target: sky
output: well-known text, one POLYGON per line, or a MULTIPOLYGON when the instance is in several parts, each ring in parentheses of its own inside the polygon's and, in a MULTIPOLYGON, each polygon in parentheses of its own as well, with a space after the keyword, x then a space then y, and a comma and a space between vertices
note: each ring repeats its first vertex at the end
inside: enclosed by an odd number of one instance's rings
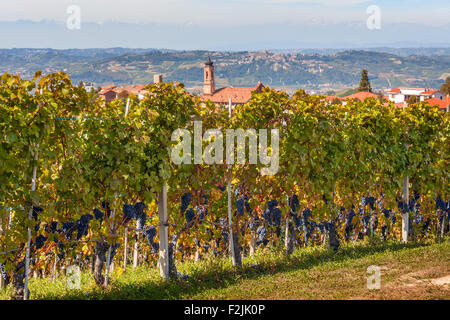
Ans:
POLYGON ((320 23, 324 24, 337 22, 360 21, 367 19, 366 8, 371 5, 378 5, 381 11, 384 22, 399 22, 420 23, 437 25, 448 24, 450 20, 450 1, 446 0, 309 0, 125 0, 0 0, 0 21, 29 20, 35 21, 46 20, 65 21, 68 15, 66 11, 70 5, 76 5, 80 7, 83 21, 101 23, 107 21, 135 23, 157 23, 190 24, 201 26, 221 26, 255 24, 280 23, 293 24, 301 22, 320 23))
MULTIPOLYGON (((277 45, 280 41, 285 42, 306 30, 315 36, 306 35, 295 40, 299 43, 320 43, 324 46, 333 46, 333 38, 341 42, 346 40, 350 43, 361 44, 364 38, 375 36, 377 43, 396 41, 400 37, 388 34, 392 32, 408 33, 408 30, 419 30, 418 39, 425 36, 424 43, 450 43, 449 37, 446 32, 450 24, 450 1, 446 0, 265 0, 0 0, 0 36, 2 40, 0 47, 37 47, 34 38, 38 29, 42 46, 57 47, 88 47, 96 44, 96 38, 99 47, 118 46, 159 47, 178 49, 184 48, 183 39, 190 36, 192 46, 200 49, 232 46, 237 47, 245 47, 246 37, 254 35, 257 29, 268 34, 265 38, 261 36, 252 38, 254 43, 260 43, 261 47, 277 45), (73 11, 68 13, 68 8, 74 5, 80 9, 80 28, 70 33, 66 30, 57 32, 51 28, 66 28, 68 20, 73 16, 73 11), (366 23, 372 14, 367 12, 369 7, 375 5, 380 11, 380 28, 378 34, 367 31, 366 23), (99 39, 103 35, 106 39, 113 32, 118 32, 123 41, 99 39), (199 37, 222 37, 222 41, 215 39, 214 45, 199 37), (148 34, 153 34, 155 41, 143 41, 141 45, 138 39, 143 39, 148 34), (351 25, 358 25, 361 30, 352 32, 351 25), (67 43, 62 39, 58 40, 54 38, 72 38, 71 43, 67 43), (343 32, 349 34, 348 40, 340 38, 343 32), (402 28, 392 28, 396 24, 403 24, 402 28), (406 27, 410 24, 414 24, 414 28, 406 27), (419 32, 422 25, 424 32, 419 32), (120 32, 127 29, 127 34, 120 32), (365 28, 366 35, 361 28, 365 28), (95 26, 102 28, 97 30, 95 26)), ((414 40, 411 34, 402 39, 407 42, 414 40)))

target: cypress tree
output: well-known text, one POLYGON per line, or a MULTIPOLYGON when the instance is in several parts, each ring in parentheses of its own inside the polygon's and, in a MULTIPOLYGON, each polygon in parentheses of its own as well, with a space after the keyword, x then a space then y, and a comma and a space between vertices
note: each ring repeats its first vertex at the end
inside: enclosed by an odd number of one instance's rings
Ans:
POLYGON ((371 85, 368 78, 368 71, 365 69, 363 69, 361 75, 361 79, 358 90, 359 91, 373 92, 372 91, 371 85))

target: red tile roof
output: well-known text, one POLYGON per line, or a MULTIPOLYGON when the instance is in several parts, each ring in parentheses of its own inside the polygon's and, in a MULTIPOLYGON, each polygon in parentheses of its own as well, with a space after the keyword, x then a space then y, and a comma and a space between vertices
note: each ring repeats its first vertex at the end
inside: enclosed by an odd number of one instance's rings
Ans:
POLYGON ((124 91, 124 89, 120 87, 115 87, 117 88, 114 88, 111 90, 117 93, 121 93, 120 92, 124 91))
POLYGON ((222 88, 217 90, 211 95, 205 95, 202 97, 202 101, 207 101, 209 100, 214 103, 229 103, 229 100, 231 97, 232 103, 239 104, 245 103, 250 100, 252 92, 255 91, 260 92, 263 86, 260 81, 256 87, 230 87, 222 88))
POLYGON ((401 91, 400 88, 395 88, 391 90, 387 93, 397 93, 401 91))
POLYGON ((105 91, 116 88, 118 86, 114 85, 110 85, 102 87, 101 86, 101 90, 105 90, 105 91))
POLYGON ((425 91, 420 93, 420 95, 430 95, 435 93, 439 91, 437 90, 428 90, 430 91, 425 91))
POLYGON ((148 91, 143 89, 145 89, 145 85, 126 85, 119 87, 118 87, 114 85, 107 85, 109 86, 102 87, 102 89, 99 93, 100 96, 103 96, 108 95, 108 97, 112 97, 115 95, 116 97, 120 95, 122 97, 127 96, 131 94, 138 96, 140 94, 146 95, 144 94, 148 93, 148 91))
POLYGON ((369 92, 363 91, 344 97, 344 99, 355 99, 355 98, 360 100, 363 101, 367 98, 371 97, 373 98, 377 98, 378 96, 379 95, 369 92))
POLYGON ((327 96, 326 99, 328 101, 333 101, 334 99, 338 99, 342 101, 343 99, 344 101, 344 98, 336 96, 327 96))
POLYGON ((433 98, 425 100, 430 106, 436 106, 436 105, 441 109, 446 109, 450 104, 450 98, 447 97, 445 100, 441 100, 437 98, 433 98))
POLYGON ((107 89, 108 90, 103 90, 99 91, 99 95, 104 95, 108 93, 112 92, 116 93, 115 90, 107 89))

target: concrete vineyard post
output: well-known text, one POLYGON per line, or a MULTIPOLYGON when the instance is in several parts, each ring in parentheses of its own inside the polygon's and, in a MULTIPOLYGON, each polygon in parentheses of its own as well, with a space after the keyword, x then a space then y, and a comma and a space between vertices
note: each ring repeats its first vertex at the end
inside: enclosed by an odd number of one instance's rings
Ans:
MULTIPOLYGON (((372 214, 372 209, 370 206, 369 210, 370 214, 370 233, 373 238, 374 235, 373 224, 374 220, 373 222, 374 219, 372 215, 373 213, 372 214)), ((369 196, 372 196, 372 193, 369 193, 369 196)))
POLYGON ((127 265, 127 251, 128 233, 128 227, 125 227, 124 245, 124 253, 123 266, 123 270, 126 271, 127 265))
MULTIPOLYGON (((232 204, 231 203, 231 178, 232 180, 231 171, 231 166, 229 163, 228 167, 229 171, 228 180, 228 215, 229 233, 229 237, 230 247, 232 258, 232 265, 235 266, 237 265, 237 260, 238 260, 235 254, 234 240, 233 233, 232 223, 231 208, 232 204)), ((230 97, 229 102, 229 118, 231 118, 232 112, 232 101, 230 97)))
POLYGON ((169 279, 169 274, 168 237, 168 225, 167 202, 167 186, 164 186, 162 190, 159 195, 158 205, 159 227, 159 239, 160 243, 159 254, 159 258, 160 274, 164 279, 169 279))
POLYGON ((136 234, 134 246, 133 255, 133 269, 135 269, 137 267, 138 263, 138 259, 139 251, 138 246, 139 248, 139 231, 137 230, 138 228, 138 221, 136 221, 136 234))
MULTIPOLYGON (((24 300, 28 300, 29 296, 28 288, 29 276, 30 253, 31 239, 31 230, 28 226, 28 231, 27 229, 28 234, 26 251, 25 266, 25 278, 24 293, 24 297, 23 295, 24 300)), ((32 176, 32 180, 31 191, 35 191, 36 187, 37 164, 35 164, 33 168, 32 176)), ((34 160, 37 161, 38 159, 38 153, 39 145, 37 145, 35 150, 34 153, 34 160)), ((31 220, 32 218, 33 208, 34 204, 32 202, 32 205, 28 215, 28 219, 31 220)))
MULTIPOLYGON (((402 242, 406 242, 408 241, 409 221, 409 210, 405 210, 408 212, 402 212, 402 242)), ((409 177, 405 175, 403 182, 403 206, 408 206, 409 198, 409 177)))
POLYGON ((53 283, 56 279, 57 267, 56 269, 57 265, 57 255, 55 252, 54 257, 52 272, 52 281, 53 283))
MULTIPOLYGON (((128 228, 126 225, 125 230, 124 247, 124 261, 123 266, 124 264, 123 270, 126 271, 127 265, 127 253, 128 235, 128 228)), ((125 112, 125 117, 126 117, 129 111, 130 99, 127 99, 126 107, 125 112)))
POLYGON ((249 253, 251 257, 253 257, 256 251, 256 233, 253 229, 251 232, 251 235, 249 249, 249 253))
MULTIPOLYGON (((108 244, 109 246, 107 253, 107 256, 105 270, 104 287, 106 288, 108 285, 109 279, 110 265, 112 246, 112 244, 108 244)), ((115 194, 114 203, 114 207, 111 216, 112 221, 115 215, 116 206, 117 198, 117 194, 115 194)), ((114 225, 113 221, 112 223, 111 221, 111 231, 113 231, 114 225)))
MULTIPOLYGON (((289 244, 289 224, 290 222, 289 211, 285 220, 285 237, 284 241, 285 249, 288 250, 289 244)), ((290 207, 289 204, 289 196, 286 196, 286 199, 288 208, 290 207)))

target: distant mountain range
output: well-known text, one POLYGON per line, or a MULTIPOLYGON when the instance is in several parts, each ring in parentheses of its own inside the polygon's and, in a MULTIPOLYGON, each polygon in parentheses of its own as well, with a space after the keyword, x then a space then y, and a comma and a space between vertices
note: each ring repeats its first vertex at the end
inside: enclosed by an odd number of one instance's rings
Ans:
POLYGON ((382 23, 380 30, 369 30, 364 19, 358 21, 342 23, 308 23, 300 21, 292 23, 239 24, 228 26, 203 26, 186 23, 144 23, 140 24, 108 21, 100 23, 82 21, 80 30, 69 30, 65 22, 48 20, 38 21, 19 20, 15 21, 0 21, 0 48, 40 48, 44 47, 61 49, 74 48, 101 48, 118 47, 143 48, 165 48, 183 50, 255 51, 269 49, 344 48, 405 47, 450 47, 450 23, 438 26, 413 23, 382 23))
POLYGON ((229 86, 253 86, 259 81, 266 85, 289 90, 300 88, 322 92, 358 86, 362 69, 368 69, 372 87, 379 89, 401 86, 416 86, 438 88, 450 74, 450 48, 380 48, 362 50, 327 49, 304 49, 248 52, 250 51, 231 52, 219 51, 188 51, 116 48, 100 49, 69 49, 65 50, 47 49, 0 49, 0 73, 6 72, 15 74, 19 73, 25 78, 32 78, 35 71, 42 70, 46 73, 61 71, 67 72, 75 83, 81 81, 92 82, 99 86, 110 84, 144 84, 152 82, 154 74, 163 74, 165 81, 182 81, 191 90, 200 90, 203 80, 203 65, 210 55, 216 68, 216 87, 229 86))

